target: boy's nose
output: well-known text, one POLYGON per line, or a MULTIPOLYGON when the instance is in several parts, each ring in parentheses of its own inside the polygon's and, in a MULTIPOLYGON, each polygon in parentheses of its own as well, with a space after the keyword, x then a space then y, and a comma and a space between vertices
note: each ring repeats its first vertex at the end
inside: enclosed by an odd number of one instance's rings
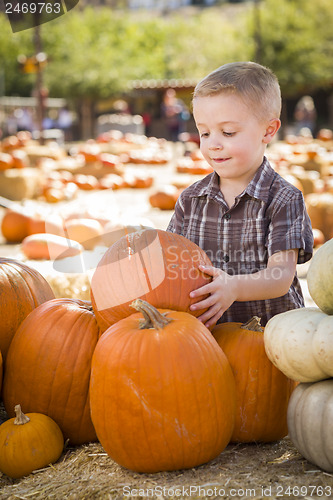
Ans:
POLYGON ((212 150, 219 150, 223 149, 223 144, 219 141, 214 141, 210 144, 209 149, 212 150))

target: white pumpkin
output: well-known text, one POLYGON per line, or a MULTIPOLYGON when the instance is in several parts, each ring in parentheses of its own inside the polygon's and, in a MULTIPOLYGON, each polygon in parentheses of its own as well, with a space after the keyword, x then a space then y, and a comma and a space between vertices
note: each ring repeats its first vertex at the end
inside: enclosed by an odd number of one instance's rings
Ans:
POLYGON ((264 331, 264 340, 266 353, 271 362, 288 377, 299 382, 313 382, 328 378, 333 377, 333 316, 327 315, 315 306, 292 310, 276 315, 268 321, 264 331))
POLYGON ((310 295, 318 307, 327 314, 333 314, 333 238, 332 238, 319 248, 314 255, 311 261, 307 274, 307 282, 310 295))
POLYGON ((293 392, 289 401, 287 417, 289 436, 291 440, 299 452, 310 462, 328 472, 333 472, 333 434, 332 430, 333 416, 333 379, 312 383, 300 383, 293 392))

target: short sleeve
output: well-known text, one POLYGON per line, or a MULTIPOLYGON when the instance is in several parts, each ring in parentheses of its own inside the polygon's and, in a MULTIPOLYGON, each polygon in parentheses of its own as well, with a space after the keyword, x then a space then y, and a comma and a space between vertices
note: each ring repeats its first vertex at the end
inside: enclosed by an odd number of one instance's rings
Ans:
POLYGON ((286 202, 277 208, 271 216, 271 221, 269 227, 267 238, 268 257, 279 251, 283 251, 293 249, 299 249, 297 263, 301 264, 311 259, 313 252, 313 233, 310 219, 307 213, 303 196, 301 192, 295 190, 292 197, 286 202))
POLYGON ((183 209, 181 195, 180 196, 177 201, 175 206, 175 210, 167 227, 167 231, 183 235, 184 219, 184 211, 183 209))

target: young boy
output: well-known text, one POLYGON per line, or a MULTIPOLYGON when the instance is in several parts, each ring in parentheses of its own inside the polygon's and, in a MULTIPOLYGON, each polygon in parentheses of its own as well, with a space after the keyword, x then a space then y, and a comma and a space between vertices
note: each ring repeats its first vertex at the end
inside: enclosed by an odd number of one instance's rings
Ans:
POLYGON ((245 322, 253 316, 259 316, 263 326, 273 316, 284 311, 305 306, 295 264, 305 262, 312 257, 313 238, 311 224, 306 210, 302 193, 275 172, 264 155, 266 147, 272 140, 280 127, 281 97, 279 85, 276 77, 269 69, 252 62, 237 62, 224 65, 207 76, 196 85, 193 97, 193 114, 200 137, 200 148, 205 159, 215 171, 186 189, 180 195, 167 230, 183 235, 205 250, 214 266, 199 268, 213 278, 210 283, 192 292, 190 296, 198 300, 190 309, 209 308, 199 318, 208 328, 218 322, 245 322))

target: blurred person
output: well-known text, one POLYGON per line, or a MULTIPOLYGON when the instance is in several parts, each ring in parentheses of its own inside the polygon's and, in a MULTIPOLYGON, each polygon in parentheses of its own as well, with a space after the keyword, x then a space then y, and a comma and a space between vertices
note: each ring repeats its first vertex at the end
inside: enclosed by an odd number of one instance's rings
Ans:
POLYGON ((294 113, 294 117, 296 122, 296 128, 295 132, 298 136, 302 129, 309 129, 313 137, 315 129, 316 124, 317 114, 313 99, 311 96, 306 95, 301 98, 296 105, 294 113))
POLYGON ((172 141, 178 141, 180 133, 184 132, 184 118, 188 112, 184 102, 176 97, 176 91, 171 88, 165 92, 161 108, 161 112, 166 124, 168 132, 168 139, 172 141))
POLYGON ((145 134, 148 138, 151 134, 151 131, 152 115, 150 107, 148 107, 143 111, 142 116, 143 121, 145 129, 145 134))
POLYGON ((14 113, 16 119, 17 127, 17 131, 27 131, 32 132, 34 128, 33 121, 32 113, 30 109, 26 108, 17 108, 14 113))
POLYGON ((5 127, 5 131, 6 135, 14 135, 17 133, 18 129, 17 118, 15 115, 15 111, 14 111, 8 115, 6 120, 5 127))
POLYGON ((58 117, 56 122, 56 126, 61 130, 64 132, 65 141, 70 141, 72 138, 72 122, 73 124, 72 114, 68 108, 69 107, 64 107, 59 110, 58 117))

